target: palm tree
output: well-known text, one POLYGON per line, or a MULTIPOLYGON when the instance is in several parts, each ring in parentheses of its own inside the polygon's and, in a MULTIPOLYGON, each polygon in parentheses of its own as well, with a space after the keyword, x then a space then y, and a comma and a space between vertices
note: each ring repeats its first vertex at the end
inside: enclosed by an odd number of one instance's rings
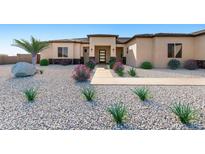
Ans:
POLYGON ((32 64, 35 65, 36 63, 37 54, 41 52, 43 50, 47 48, 49 44, 47 43, 49 42, 45 42, 35 39, 32 35, 31 38, 31 42, 28 41, 23 39, 20 40, 14 39, 14 44, 12 45, 20 48, 28 52, 29 53, 31 53, 32 57, 32 64))

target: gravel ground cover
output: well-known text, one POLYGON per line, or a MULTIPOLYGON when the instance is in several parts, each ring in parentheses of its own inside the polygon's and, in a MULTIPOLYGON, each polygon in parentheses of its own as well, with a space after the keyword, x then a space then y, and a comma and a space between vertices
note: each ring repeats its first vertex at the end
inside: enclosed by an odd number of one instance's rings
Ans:
MULTIPOLYGON (((97 91, 97 96, 95 102, 91 103, 85 101, 80 92, 82 88, 90 86, 89 82, 83 83, 76 83, 72 78, 72 70, 75 66, 67 66, 51 65, 47 67, 37 66, 45 71, 42 75, 38 74, 32 77, 20 78, 12 78, 10 71, 12 65, 0 65, 0 129, 81 129, 112 129, 116 125, 107 111, 107 107, 118 102, 123 102, 127 108, 129 113, 127 123, 131 129, 201 129, 205 128, 205 86, 151 86, 147 87, 151 92, 153 97, 150 102, 146 103, 141 102, 132 92, 130 89, 137 87, 129 86, 96 86, 92 87, 97 91), (189 127, 182 124, 180 122, 170 110, 170 107, 173 103, 178 101, 188 103, 198 111, 199 115, 198 121, 189 127), (25 89, 31 87, 38 88, 38 95, 36 101, 32 103, 28 103, 22 93, 25 89)), ((204 77, 204 70, 190 71, 182 70, 181 72, 177 70, 172 72, 168 70, 154 69, 150 71, 137 69, 138 76, 150 76, 154 77, 183 75, 188 76, 199 76, 204 77)))

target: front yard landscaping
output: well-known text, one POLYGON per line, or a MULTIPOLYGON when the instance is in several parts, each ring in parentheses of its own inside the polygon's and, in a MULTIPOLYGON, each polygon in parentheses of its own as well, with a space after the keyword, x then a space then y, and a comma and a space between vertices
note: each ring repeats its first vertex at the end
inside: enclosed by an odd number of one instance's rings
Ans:
MULTIPOLYGON (((73 72, 75 65, 65 66, 56 65, 42 66, 36 65, 37 69, 44 71, 31 77, 19 78, 13 78, 11 72, 12 65, 0 65, 0 129, 81 129, 115 129, 118 124, 120 128, 125 129, 205 129, 205 90, 204 86, 134 86, 112 85, 90 85, 90 79, 87 82, 77 82, 73 79, 75 76, 73 72), (29 101, 33 94, 35 97, 29 101), (27 95, 25 93, 27 89, 27 95), (121 127, 122 125, 127 127, 121 127)), ((200 69, 192 71, 183 69, 174 70, 166 69, 157 69, 147 70, 136 68, 136 77, 199 77, 204 78, 205 74, 204 70, 200 69)), ((123 75, 132 77, 128 73, 131 67, 125 66, 123 75)), ((91 79, 96 70, 92 70, 91 79)), ((113 74, 117 75, 114 71, 113 74)))

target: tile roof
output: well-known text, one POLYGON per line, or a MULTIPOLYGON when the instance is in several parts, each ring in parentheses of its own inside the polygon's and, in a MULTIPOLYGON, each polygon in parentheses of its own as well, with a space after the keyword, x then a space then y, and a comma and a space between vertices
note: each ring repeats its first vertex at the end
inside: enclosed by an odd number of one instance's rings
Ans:
POLYGON ((51 40, 48 42, 55 43, 89 43, 89 37, 116 37, 116 43, 121 44, 126 43, 136 38, 145 38, 162 37, 193 37, 205 34, 205 29, 203 30, 198 31, 191 33, 163 33, 147 34, 139 34, 135 35, 132 37, 119 37, 118 35, 110 34, 91 34, 87 35, 87 38, 81 38, 65 39, 55 40, 51 40))
POLYGON ((114 37, 118 38, 119 35, 111 34, 90 34, 86 36, 89 37, 114 37))

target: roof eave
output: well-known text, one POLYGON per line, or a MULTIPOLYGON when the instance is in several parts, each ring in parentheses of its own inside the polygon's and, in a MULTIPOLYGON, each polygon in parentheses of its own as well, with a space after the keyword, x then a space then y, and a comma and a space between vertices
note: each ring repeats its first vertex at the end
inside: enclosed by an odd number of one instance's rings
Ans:
POLYGON ((88 39, 90 37, 114 37, 118 38, 119 36, 119 35, 105 34, 91 34, 87 35, 88 39))

